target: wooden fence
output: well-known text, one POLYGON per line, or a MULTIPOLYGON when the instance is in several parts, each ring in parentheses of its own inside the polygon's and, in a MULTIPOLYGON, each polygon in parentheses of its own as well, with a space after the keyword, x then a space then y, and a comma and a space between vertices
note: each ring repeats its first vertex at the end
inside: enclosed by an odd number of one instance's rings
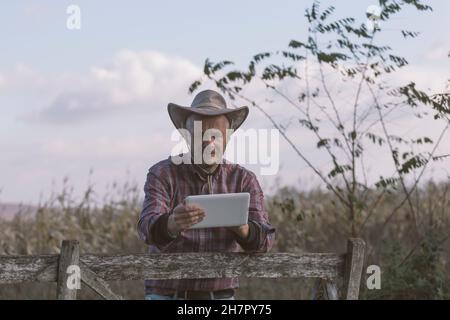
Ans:
POLYGON ((314 294, 314 298, 333 299, 358 299, 364 261, 365 242, 358 238, 350 238, 347 245, 347 252, 343 254, 329 253, 204 253, 129 254, 125 255, 79 255, 79 242, 75 240, 63 240, 60 255, 12 256, 0 256, 0 284, 32 282, 57 282, 57 299, 71 300, 76 299, 77 290, 67 285, 71 273, 67 271, 69 266, 78 266, 82 283, 90 287, 104 299, 123 299, 109 288, 107 281, 156 279, 167 279, 233 277, 277 278, 284 277, 296 278, 307 277, 317 278, 314 294))

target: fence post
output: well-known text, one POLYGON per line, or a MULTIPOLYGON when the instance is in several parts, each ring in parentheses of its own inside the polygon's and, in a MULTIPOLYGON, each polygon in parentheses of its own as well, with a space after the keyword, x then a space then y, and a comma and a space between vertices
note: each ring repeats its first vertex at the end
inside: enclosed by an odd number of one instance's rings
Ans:
POLYGON ((60 253, 58 266, 57 281, 57 300, 76 300, 77 290, 78 289, 74 288, 70 289, 67 285, 67 280, 70 275, 66 272, 69 266, 74 265, 79 267, 79 242, 76 240, 63 240, 60 253))
POLYGON ((361 278, 363 269, 365 250, 365 243, 363 239, 357 238, 349 238, 347 244, 347 250, 345 262, 344 285, 344 294, 343 299, 350 300, 357 300, 359 296, 361 278))

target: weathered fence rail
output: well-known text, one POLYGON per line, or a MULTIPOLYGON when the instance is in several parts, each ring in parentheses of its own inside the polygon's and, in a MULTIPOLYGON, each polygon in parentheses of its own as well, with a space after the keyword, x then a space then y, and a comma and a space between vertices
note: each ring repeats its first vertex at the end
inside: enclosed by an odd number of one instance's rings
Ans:
POLYGON ((305 277, 318 279, 315 291, 317 297, 323 290, 323 297, 330 299, 358 299, 363 266, 365 245, 363 239, 353 238, 348 240, 347 252, 343 254, 329 253, 213 253, 174 253, 152 254, 102 255, 80 255, 78 242, 74 240, 63 241, 60 255, 20 256, 0 256, 0 284, 31 282, 57 282, 57 299, 76 299, 76 289, 70 289, 66 286, 69 275, 67 268, 71 265, 80 266, 81 281, 106 299, 121 299, 121 297, 112 292, 106 281, 157 279, 165 279, 235 277, 278 278, 282 277, 295 278, 305 277))

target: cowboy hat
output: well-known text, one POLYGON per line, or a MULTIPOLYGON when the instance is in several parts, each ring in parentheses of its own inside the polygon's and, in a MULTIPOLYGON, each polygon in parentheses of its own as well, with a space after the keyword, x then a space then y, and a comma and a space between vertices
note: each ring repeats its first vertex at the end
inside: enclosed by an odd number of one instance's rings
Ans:
POLYGON ((173 123, 177 129, 185 128, 186 120, 191 114, 197 114, 207 116, 225 115, 228 119, 230 123, 230 129, 237 130, 245 120, 247 117, 250 109, 246 106, 234 109, 229 109, 223 96, 214 90, 205 90, 198 93, 193 100, 190 107, 183 106, 172 103, 168 103, 168 113, 173 123))

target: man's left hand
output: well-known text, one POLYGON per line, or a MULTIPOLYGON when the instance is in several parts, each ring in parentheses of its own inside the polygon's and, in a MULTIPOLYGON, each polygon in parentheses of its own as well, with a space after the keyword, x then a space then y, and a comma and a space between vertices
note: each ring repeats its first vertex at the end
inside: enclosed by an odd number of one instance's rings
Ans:
POLYGON ((244 239, 247 239, 249 234, 249 225, 247 224, 244 225, 232 227, 229 227, 230 230, 239 236, 244 239))

